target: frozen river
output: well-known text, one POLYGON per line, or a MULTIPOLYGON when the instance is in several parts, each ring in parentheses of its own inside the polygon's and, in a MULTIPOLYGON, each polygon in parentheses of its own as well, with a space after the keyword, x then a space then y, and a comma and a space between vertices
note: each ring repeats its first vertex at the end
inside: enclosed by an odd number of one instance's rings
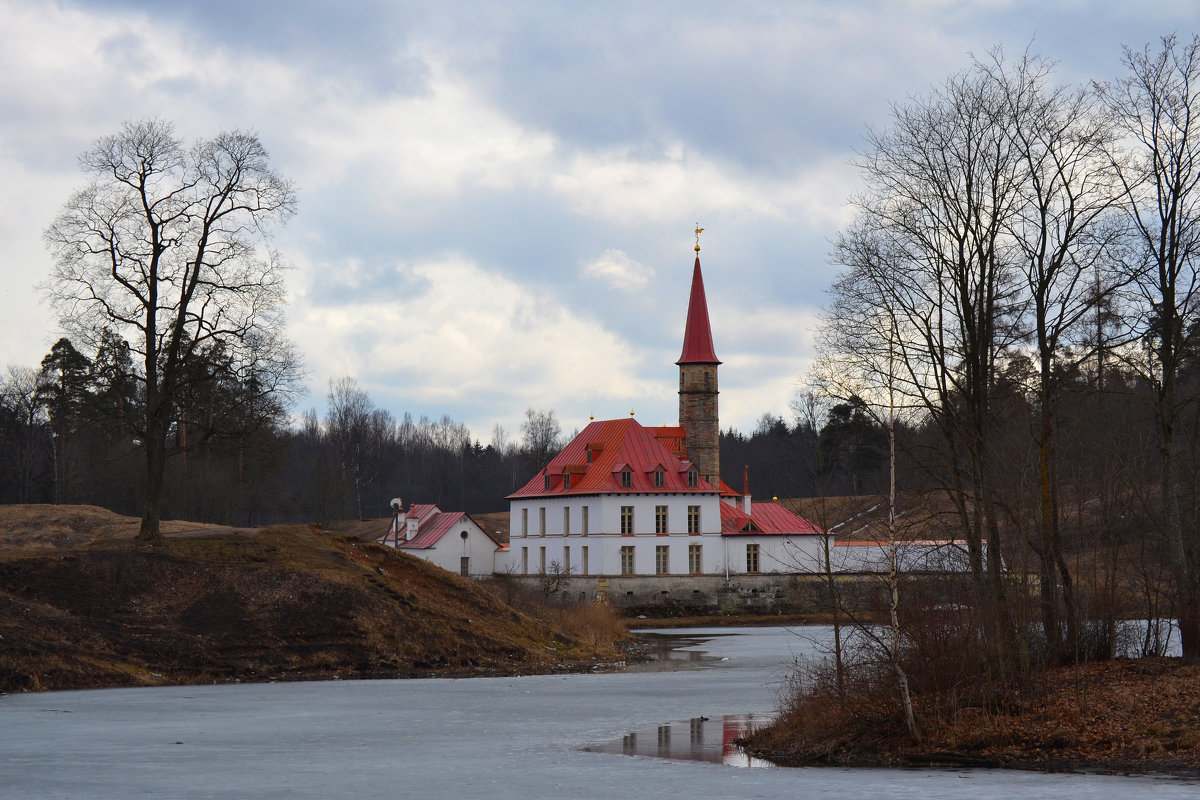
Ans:
MULTIPOLYGON (((1063 775, 981 770, 743 769, 713 763, 586 751, 630 740, 629 733, 650 730, 660 737, 713 736, 697 728, 699 719, 771 710, 792 659, 812 646, 805 637, 781 628, 689 630, 698 642, 684 653, 680 671, 503 678, 356 681, 99 690, 0 697, 0 798, 18 800, 46 798, 488 798, 719 798, 1003 798, 1197 798, 1198 782, 1163 778, 1063 775), (687 660, 702 649, 712 660, 687 660)), ((644 742, 625 751, 646 752, 644 742)))

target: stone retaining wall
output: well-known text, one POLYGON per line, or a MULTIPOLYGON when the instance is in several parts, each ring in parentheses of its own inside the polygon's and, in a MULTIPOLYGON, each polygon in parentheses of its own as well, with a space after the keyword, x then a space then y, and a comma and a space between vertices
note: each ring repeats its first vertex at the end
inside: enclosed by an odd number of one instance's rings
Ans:
MULTIPOLYGON (((561 603, 592 602, 602 595, 617 609, 628 615, 665 616, 686 616, 720 614, 797 614, 826 612, 831 610, 828 582, 824 576, 811 574, 764 574, 729 576, 679 576, 571 577, 556 597, 561 603)), ((883 576, 876 574, 843 574, 834 577, 843 605, 856 610, 883 608, 889 595, 883 576)), ((906 593, 918 592, 939 602, 952 602, 967 591, 966 575, 922 574, 905 576, 906 593)), ((536 576, 513 577, 533 589, 540 588, 536 576)))

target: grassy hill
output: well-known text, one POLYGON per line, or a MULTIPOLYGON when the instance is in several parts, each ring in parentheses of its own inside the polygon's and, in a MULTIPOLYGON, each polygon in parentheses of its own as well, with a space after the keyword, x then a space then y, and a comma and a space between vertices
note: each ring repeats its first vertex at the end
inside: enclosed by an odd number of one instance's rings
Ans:
POLYGON ((0 506, 0 691, 231 681, 490 674, 576 668, 596 661, 620 657, 610 636, 578 642, 553 625, 513 609, 477 584, 394 550, 347 535, 298 525, 249 530, 165 522, 165 541, 151 545, 133 540, 138 522, 95 507, 0 506))

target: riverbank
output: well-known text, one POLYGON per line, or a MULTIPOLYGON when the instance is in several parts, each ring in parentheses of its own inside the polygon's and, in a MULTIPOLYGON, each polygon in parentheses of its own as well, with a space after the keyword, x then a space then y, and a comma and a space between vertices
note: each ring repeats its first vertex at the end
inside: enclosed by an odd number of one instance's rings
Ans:
POLYGON ((905 730, 898 712, 879 702, 839 702, 829 697, 799 700, 772 725, 746 738, 747 751, 784 765, 1004 767, 1022 769, 1108 773, 1156 773, 1200 777, 1200 666, 1183 665, 1179 659, 1151 658, 1105 661, 1048 670, 1027 688, 994 695, 985 702, 972 702, 969 695, 915 698, 915 710, 923 738, 914 742, 905 730))
POLYGON ((133 540, 138 521, 94 507, 2 506, 0 518, 0 692, 150 685, 383 677, 474 676, 585 670, 626 658, 618 642, 625 629, 617 620, 572 629, 568 617, 521 613, 477 584, 387 547, 307 526, 283 526, 249 530, 165 522, 163 541, 151 544, 133 540))

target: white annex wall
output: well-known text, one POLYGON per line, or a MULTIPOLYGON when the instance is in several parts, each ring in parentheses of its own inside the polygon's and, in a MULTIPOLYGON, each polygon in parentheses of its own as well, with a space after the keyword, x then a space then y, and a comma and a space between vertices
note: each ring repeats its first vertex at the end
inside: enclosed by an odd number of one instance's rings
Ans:
POLYGON ((468 518, 463 517, 433 546, 425 549, 401 548, 402 551, 427 561, 447 570, 459 574, 462 556, 469 558, 469 570, 471 575, 482 576, 493 574, 497 570, 499 552, 496 543, 483 532, 481 528, 468 518), (461 536, 464 532, 468 533, 466 539, 461 536))

